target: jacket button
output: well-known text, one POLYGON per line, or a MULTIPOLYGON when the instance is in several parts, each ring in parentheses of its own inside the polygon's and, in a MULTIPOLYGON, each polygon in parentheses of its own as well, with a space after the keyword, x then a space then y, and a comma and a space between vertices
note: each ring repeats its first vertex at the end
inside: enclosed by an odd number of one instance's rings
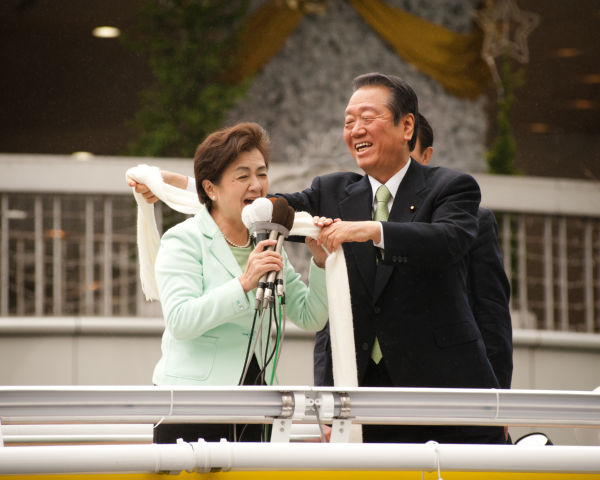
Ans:
POLYGON ((381 312, 381 308, 379 307, 375 307, 374 310, 375 313, 378 314, 381 312))
POLYGON ((363 351, 367 351, 369 347, 368 343, 364 342, 361 347, 363 351))

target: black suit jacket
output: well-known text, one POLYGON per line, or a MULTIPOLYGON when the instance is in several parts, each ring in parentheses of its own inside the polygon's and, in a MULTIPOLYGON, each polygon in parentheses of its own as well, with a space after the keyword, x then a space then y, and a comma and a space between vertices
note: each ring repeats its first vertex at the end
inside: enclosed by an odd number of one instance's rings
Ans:
MULTIPOLYGON (((477 239, 469 251, 468 288, 470 302, 475 319, 482 335, 488 357, 501 388, 510 389, 513 368, 512 327, 509 307, 510 287, 504 268, 498 241, 497 224, 492 211, 480 207, 478 214, 479 225, 477 239)), ((331 345, 329 334, 329 323, 324 329, 316 333, 314 347, 314 382, 316 386, 332 386, 334 382, 332 368, 331 345)))
POLYGON ((491 363, 501 388, 510 389, 513 368, 512 327, 509 305, 510 293, 510 286, 504 268, 498 240, 497 225, 494 215, 490 210, 481 207, 478 214, 479 230, 477 238, 469 253, 469 267, 468 282, 471 306, 485 344, 488 358, 491 363))
MULTIPOLYGON (((468 253, 477 235, 478 227, 477 215, 480 198, 479 186, 471 176, 441 167, 424 167, 411 159, 411 164, 397 192, 388 221, 383 223, 385 250, 382 260, 376 261, 378 249, 370 242, 343 244, 350 285, 359 385, 364 377, 375 337, 379 339, 384 361, 393 386, 499 388, 498 382, 487 357, 481 333, 474 318, 467 293, 468 253)), ((298 193, 283 195, 296 210, 305 210, 312 214, 351 221, 370 220, 372 216, 372 193, 368 177, 353 173, 334 173, 315 178, 310 188, 298 193)))

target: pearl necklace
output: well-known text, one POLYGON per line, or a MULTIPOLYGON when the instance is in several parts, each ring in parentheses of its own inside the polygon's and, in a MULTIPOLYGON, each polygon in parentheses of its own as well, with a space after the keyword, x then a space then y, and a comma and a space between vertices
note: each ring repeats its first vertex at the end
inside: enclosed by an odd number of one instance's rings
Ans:
POLYGON ((239 245, 233 242, 223 233, 223 236, 227 243, 232 246, 238 248, 246 248, 250 246, 251 240, 251 236, 252 235, 248 234, 248 239, 245 245, 239 245))

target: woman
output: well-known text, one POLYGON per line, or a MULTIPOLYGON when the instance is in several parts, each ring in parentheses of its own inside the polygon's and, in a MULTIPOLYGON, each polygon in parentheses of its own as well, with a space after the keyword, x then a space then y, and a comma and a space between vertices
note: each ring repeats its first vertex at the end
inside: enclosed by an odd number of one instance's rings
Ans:
MULTIPOLYGON (((162 356, 154 369, 153 382, 157 385, 237 385, 243 370, 255 312, 253 291, 264 273, 282 270, 286 286, 286 306, 288 318, 302 328, 313 331, 323 328, 328 317, 324 267, 326 254, 312 239, 306 241, 313 254, 309 275, 310 289, 305 285, 284 256, 265 248, 275 244, 275 240, 264 240, 253 247, 250 234, 241 219, 242 208, 267 194, 268 186, 267 170, 269 161, 268 140, 262 128, 254 123, 243 123, 209 135, 197 149, 194 160, 194 170, 198 195, 205 207, 200 213, 168 230, 162 238, 155 265, 155 273, 166 326, 162 339, 162 356)), ((154 443, 170 443, 181 437, 187 441, 195 441, 199 438, 216 441, 223 437, 234 441, 233 429, 228 425, 195 424, 187 425, 161 424, 155 428, 154 443)), ((246 378, 246 384, 253 384, 263 366, 264 356, 258 350, 253 357, 246 378)), ((246 427, 241 440, 260 441, 261 424, 246 427)), ((264 321, 261 334, 264 346, 269 336, 269 324, 264 321)))

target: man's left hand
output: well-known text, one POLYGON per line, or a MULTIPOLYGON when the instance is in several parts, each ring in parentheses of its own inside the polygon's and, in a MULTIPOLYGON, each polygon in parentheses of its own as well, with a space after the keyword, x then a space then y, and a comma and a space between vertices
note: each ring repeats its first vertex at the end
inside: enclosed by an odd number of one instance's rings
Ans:
POLYGON ((374 221, 336 221, 330 225, 323 228, 318 239, 319 244, 325 248, 330 252, 337 250, 343 242, 365 242, 370 240, 377 244, 381 238, 381 231, 380 222, 374 221))

